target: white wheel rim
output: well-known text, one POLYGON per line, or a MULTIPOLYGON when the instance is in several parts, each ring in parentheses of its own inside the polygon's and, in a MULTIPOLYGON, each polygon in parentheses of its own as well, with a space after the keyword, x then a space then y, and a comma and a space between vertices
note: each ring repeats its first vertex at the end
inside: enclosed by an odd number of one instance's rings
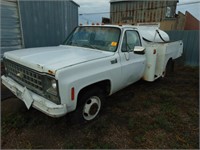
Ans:
POLYGON ((101 101, 99 97, 96 96, 92 96, 94 97, 90 97, 89 100, 88 98, 83 108, 83 116, 85 120, 91 120, 95 118, 98 114, 100 110, 101 106, 101 101))

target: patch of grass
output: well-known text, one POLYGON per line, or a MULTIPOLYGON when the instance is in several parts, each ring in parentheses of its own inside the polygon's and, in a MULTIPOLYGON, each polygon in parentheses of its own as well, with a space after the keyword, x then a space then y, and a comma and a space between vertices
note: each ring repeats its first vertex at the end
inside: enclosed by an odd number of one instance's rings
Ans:
POLYGON ((154 102, 148 99, 146 100, 144 100, 143 103, 144 108, 148 108, 152 106, 153 103, 154 102))
POLYGON ((187 112, 191 119, 191 121, 196 122, 198 121, 199 117, 198 109, 194 109, 190 108, 188 112, 187 112))
POLYGON ((134 131, 135 130, 140 131, 144 131, 145 133, 148 129, 149 131, 149 125, 151 125, 152 119, 147 116, 142 116, 138 115, 140 116, 136 116, 132 118, 129 118, 128 123, 128 127, 129 129, 134 131))
POLYGON ((175 93, 174 92, 169 90, 170 89, 163 89, 159 91, 159 95, 163 97, 174 97, 175 95, 175 93))
POLYGON ((23 140, 22 142, 22 140, 19 142, 17 142, 17 149, 33 149, 33 147, 30 141, 28 140, 23 140))
POLYGON ((135 127, 136 125, 135 120, 131 118, 130 120, 129 118, 128 125, 129 129, 131 129, 135 127))
POLYGON ((27 119, 23 118, 25 117, 19 114, 11 114, 13 115, 9 115, 7 116, 2 118, 2 135, 4 135, 8 133, 11 129, 18 129, 23 128, 26 124, 27 121, 25 120, 27 119))
POLYGON ((134 138, 134 142, 139 143, 137 144, 144 142, 145 140, 144 136, 143 135, 139 135, 141 136, 138 136, 134 138))
POLYGON ((66 149, 76 149, 76 146, 73 144, 68 142, 64 144, 63 148, 66 149))
POLYGON ((173 127, 172 123, 171 123, 167 120, 166 116, 165 116, 162 114, 161 114, 157 116, 156 115, 155 120, 156 124, 162 129, 163 129, 170 132, 173 131, 173 127))
POLYGON ((166 136, 166 134, 164 133, 160 133, 155 136, 155 140, 156 142, 160 142, 164 140, 166 136))
POLYGON ((91 138, 86 138, 81 140, 83 141, 72 141, 70 140, 66 141, 64 145, 63 146, 64 149, 82 149, 86 148, 91 149, 111 149, 115 148, 115 146, 109 143, 102 142, 100 139, 94 138, 94 140, 91 136, 91 138))
POLYGON ((92 149, 113 149, 114 147, 114 146, 108 143, 97 143, 93 145, 92 149))
POLYGON ((161 103, 160 106, 160 111, 164 114, 166 115, 164 116, 171 120, 177 120, 178 118, 179 108, 177 108, 177 107, 173 102, 172 100, 171 102, 161 103))

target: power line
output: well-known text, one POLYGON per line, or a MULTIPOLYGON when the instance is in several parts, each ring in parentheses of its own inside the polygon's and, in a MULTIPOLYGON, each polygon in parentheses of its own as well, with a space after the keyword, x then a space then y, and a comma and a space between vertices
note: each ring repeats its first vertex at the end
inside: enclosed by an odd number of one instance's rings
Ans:
MULTIPOLYGON (((103 12, 89 13, 81 13, 78 15, 82 16, 85 15, 89 15, 104 14, 119 13, 119 12, 123 13, 121 12, 128 12, 127 9, 126 11, 122 11, 112 12, 103 12)), ((176 6, 174 5, 165 5, 167 6, 158 7, 150 8, 146 8, 134 9, 134 11, 139 10, 151 10, 155 9, 168 7, 172 6, 176 6)), ((197 2, 191 2, 179 4, 177 4, 177 6, 184 5, 188 5, 193 4, 200 3, 200 1, 195 1, 197 2)))

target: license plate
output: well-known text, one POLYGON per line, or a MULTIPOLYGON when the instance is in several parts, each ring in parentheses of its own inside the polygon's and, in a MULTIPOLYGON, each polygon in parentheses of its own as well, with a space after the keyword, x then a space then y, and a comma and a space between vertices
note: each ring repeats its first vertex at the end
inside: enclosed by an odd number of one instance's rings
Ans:
POLYGON ((33 102, 33 100, 29 92, 26 87, 25 87, 21 97, 22 97, 22 99, 24 102, 28 110, 30 108, 33 102))

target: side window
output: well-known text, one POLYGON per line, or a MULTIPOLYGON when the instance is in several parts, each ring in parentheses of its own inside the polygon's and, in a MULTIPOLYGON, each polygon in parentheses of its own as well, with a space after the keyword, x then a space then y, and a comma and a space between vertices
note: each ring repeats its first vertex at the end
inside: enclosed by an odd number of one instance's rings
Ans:
POLYGON ((126 31, 124 35, 124 37, 122 45, 122 52, 128 52, 133 50, 135 46, 141 46, 141 44, 139 36, 137 32, 135 31, 126 31))

